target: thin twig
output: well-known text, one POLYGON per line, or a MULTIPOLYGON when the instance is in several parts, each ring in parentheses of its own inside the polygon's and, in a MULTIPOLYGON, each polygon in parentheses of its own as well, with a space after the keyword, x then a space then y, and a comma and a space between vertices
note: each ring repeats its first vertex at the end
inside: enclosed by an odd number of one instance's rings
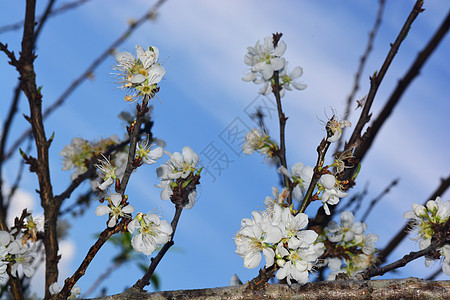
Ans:
POLYGON ((313 170, 314 172, 309 186, 301 205, 298 211, 300 213, 304 213, 306 209, 312 201, 312 196, 315 188, 322 175, 324 174, 322 169, 325 159, 325 157, 331 143, 326 140, 331 136, 329 132, 327 134, 327 138, 322 139, 321 144, 317 147, 318 157, 316 164, 313 170))
MULTIPOLYGON (((347 99, 346 107, 344 111, 344 115, 346 119, 348 119, 351 111, 350 108, 354 100, 356 94, 359 89, 360 79, 364 69, 367 60, 373 47, 373 43, 376 35, 380 26, 385 5, 385 0, 379 0, 379 5, 376 19, 373 27, 370 33, 369 32, 369 37, 364 54, 361 56, 359 65, 355 76, 353 88, 350 94, 347 99)), ((336 144, 335 149, 335 153, 340 150, 344 139, 339 139, 336 144)), ((343 134, 347 128, 342 128, 343 134)))
POLYGON ((128 218, 123 218, 120 223, 113 228, 107 227, 100 235, 98 239, 95 243, 89 250, 86 256, 83 261, 73 275, 65 280, 65 284, 60 293, 53 297, 52 299, 67 299, 69 295, 71 290, 79 279, 84 275, 86 270, 92 261, 95 256, 101 248, 112 235, 117 233, 123 231, 131 220, 128 218))
POLYGON ((6 119, 4 123, 2 132, 0 140, 0 219, 6 219, 7 209, 7 203, 5 203, 3 195, 3 176, 2 172, 3 166, 3 161, 4 163, 3 157, 5 149, 6 142, 8 135, 12 128, 11 126, 13 119, 16 114, 18 105, 21 86, 20 81, 15 89, 15 96, 12 102, 6 119))
POLYGON ((450 242, 449 238, 445 240, 436 240, 431 243, 428 247, 422 250, 414 252, 411 252, 400 259, 392 263, 382 267, 369 268, 360 274, 364 279, 368 280, 373 277, 377 276, 381 276, 388 272, 398 268, 403 267, 410 262, 416 259, 429 254, 437 250, 435 249, 446 243, 450 242))
POLYGON ((400 179, 398 178, 396 178, 376 197, 372 200, 368 207, 363 216, 360 220, 361 222, 365 222, 366 219, 376 204, 377 203, 387 194, 389 193, 391 189, 397 185, 400 179))
MULTIPOLYGON (((370 79, 370 90, 358 121, 349 140, 345 147, 344 151, 352 150, 357 145, 362 142, 361 139, 361 131, 370 120, 371 115, 370 110, 379 87, 400 46, 405 39, 413 22, 422 10, 423 0, 417 0, 412 10, 406 20, 395 40, 383 63, 379 72, 375 72, 373 76, 370 79)), ((324 209, 320 208, 317 213, 314 220, 315 228, 316 232, 321 232, 323 228, 330 220, 336 207, 335 205, 330 208, 331 215, 326 215, 324 209)), ((340 181, 350 180, 357 169, 358 165, 357 163, 353 168, 349 168, 342 172, 338 176, 340 181)), ((360 160, 363 158, 355 156, 356 160, 360 160)))
POLYGON ((410 29, 412 24, 418 15, 424 10, 422 10, 423 0, 417 0, 413 8, 403 26, 395 41, 391 46, 391 48, 379 72, 375 72, 371 78, 371 84, 369 92, 364 106, 361 115, 349 140, 348 146, 346 150, 357 142, 360 138, 362 130, 367 123, 369 122, 370 118, 370 110, 374 100, 375 96, 380 85, 390 66, 402 43, 405 39, 410 29))
MULTIPOLYGON (((59 7, 55 9, 50 11, 50 13, 46 15, 44 14, 36 18, 37 22, 41 23, 43 18, 49 16, 53 17, 66 11, 70 9, 73 9, 90 0, 78 0, 65 4, 64 4, 59 7)), ((15 23, 10 24, 6 25, 0 27, 0 34, 10 31, 13 31, 18 30, 23 27, 24 21, 25 20, 22 20, 15 23)))
POLYGON ((143 290, 144 287, 150 284, 150 280, 157 266, 162 259, 166 253, 174 243, 173 239, 178 222, 182 212, 183 208, 182 206, 176 206, 175 214, 171 223, 173 231, 170 240, 166 243, 164 245, 155 257, 151 259, 151 263, 148 269, 142 278, 135 283, 132 288, 143 290))
POLYGON ((362 160, 368 150, 371 146, 377 134, 400 100, 402 95, 413 80, 416 77, 423 66, 437 47, 449 30, 450 26, 450 12, 449 12, 443 22, 425 47, 418 55, 416 59, 409 69, 405 76, 399 81, 395 89, 379 114, 372 124, 367 130, 362 139, 364 141, 358 146, 357 146, 354 152, 354 156, 361 160, 362 160))
POLYGON ((188 197, 190 193, 194 190, 199 183, 200 178, 199 174, 195 175, 192 173, 185 179, 178 179, 177 186, 173 189, 173 193, 170 198, 175 205, 175 213, 173 219, 171 223, 172 230, 173 230, 169 241, 164 245, 155 257, 151 259, 151 263, 148 269, 142 278, 135 283, 132 288, 133 289, 143 290, 144 287, 150 284, 150 280, 157 266, 171 246, 175 243, 173 241, 175 233, 183 208, 189 201, 188 197), (186 186, 183 185, 188 182, 186 186))

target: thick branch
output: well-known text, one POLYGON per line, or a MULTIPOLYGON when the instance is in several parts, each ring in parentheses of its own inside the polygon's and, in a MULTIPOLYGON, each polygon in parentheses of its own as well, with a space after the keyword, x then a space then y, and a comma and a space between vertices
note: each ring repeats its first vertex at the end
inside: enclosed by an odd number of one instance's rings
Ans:
POLYGON ((303 286, 294 285, 290 287, 288 285, 270 284, 261 290, 252 290, 247 288, 248 284, 237 287, 223 287, 208 289, 184 290, 147 293, 140 291, 130 289, 123 293, 102 298, 96 298, 91 300, 117 300, 134 299, 144 300, 157 299, 161 300, 168 299, 194 299, 198 300, 215 299, 270 299, 274 300, 287 299, 326 299, 330 300, 335 299, 446 299, 450 293, 450 281, 427 281, 414 278, 409 278, 405 279, 382 280, 370 281, 342 281, 320 282, 310 283, 303 286))
POLYGON ((28 0, 26 6, 26 12, 21 54, 19 61, 19 70, 22 82, 21 86, 28 100, 30 109, 30 116, 28 119, 31 124, 37 151, 37 174, 39 182, 39 192, 42 206, 44 210, 45 224, 44 228, 45 232, 44 239, 46 263, 46 281, 45 288, 47 297, 49 295, 48 289, 49 285, 57 281, 58 273, 57 265, 58 261, 57 253, 58 249, 56 226, 59 208, 59 206, 53 202, 53 193, 50 178, 48 151, 49 145, 45 133, 42 116, 42 96, 38 90, 36 84, 36 75, 34 71, 34 62, 35 56, 33 51, 35 38, 34 34, 35 18, 35 0, 28 0))

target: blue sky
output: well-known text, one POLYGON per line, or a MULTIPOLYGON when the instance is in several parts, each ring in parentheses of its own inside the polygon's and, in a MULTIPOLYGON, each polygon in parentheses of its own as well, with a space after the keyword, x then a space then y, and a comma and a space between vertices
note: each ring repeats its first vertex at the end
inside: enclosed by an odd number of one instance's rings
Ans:
MULTIPOLYGON (((235 145, 226 138, 226 130, 237 125, 250 128, 255 126, 246 113, 264 98, 257 98, 258 85, 241 81, 248 69, 242 61, 247 47, 275 32, 282 32, 287 48, 285 55, 292 68, 300 64, 305 72, 300 80, 309 86, 306 90, 287 93, 283 101, 284 109, 289 119, 287 125, 287 156, 290 167, 297 162, 313 165, 316 159, 316 147, 325 134, 320 121, 331 115, 330 106, 341 113, 352 86, 354 75, 377 12, 377 1, 283 1, 275 6, 272 1, 169 1, 160 8, 156 22, 147 23, 134 32, 118 50, 134 52, 135 44, 157 46, 160 51, 160 60, 167 71, 152 114, 155 122, 153 134, 167 142, 166 151, 175 152, 188 144, 199 154, 212 145, 230 162, 220 173, 211 166, 210 171, 215 177, 205 175, 202 179, 201 194, 194 208, 183 212, 175 238, 175 250, 166 255, 157 270, 163 290, 225 286, 236 272, 244 282, 257 275, 258 269, 245 270, 242 259, 235 253, 233 237, 239 228, 241 218, 250 216, 252 210, 263 209, 263 200, 278 183, 277 173, 258 155, 244 157, 235 153, 235 145)), ((368 201, 378 195, 396 176, 401 178, 399 185, 378 205, 367 221, 368 231, 379 235, 378 248, 382 248, 404 222, 402 215, 415 202, 422 203, 439 184, 439 178, 448 176, 450 163, 448 134, 450 105, 450 63, 448 59, 450 44, 446 37, 403 97, 393 115, 385 125, 363 164, 354 193, 369 181, 368 201)), ((126 28, 128 19, 140 17, 154 2, 147 1, 93 0, 76 10, 50 19, 38 43, 36 67, 38 85, 43 85, 44 107, 51 104, 82 71, 126 28)), ((94 78, 83 83, 45 123, 48 137, 55 131, 55 139, 51 148, 51 172, 56 194, 62 192, 69 183, 71 173, 61 171, 60 151, 75 137, 95 140, 115 134, 123 137, 124 125, 116 116, 123 110, 131 111, 135 106, 122 101, 124 94, 114 86, 110 67, 115 62, 112 56, 95 71, 94 78)), ((417 18, 381 86, 373 107, 375 117, 398 81, 443 19, 449 7, 446 1, 425 2, 425 11, 417 18)), ((381 66, 388 50, 413 5, 414 1, 387 1, 382 24, 363 75, 358 99, 367 94, 369 87, 368 77, 381 66)), ((60 283, 76 269, 94 240, 93 236, 104 228, 106 219, 94 215, 95 204, 82 218, 75 219, 64 247, 66 258, 60 277, 60 283)), ((159 199, 159 190, 152 185, 157 182, 155 165, 141 168, 134 173, 128 189, 129 197, 138 212, 156 210, 163 218, 171 220, 174 211, 171 203, 159 199)), ((79 283, 84 292, 108 264, 110 257, 115 254, 113 247, 104 247, 79 283)), ((141 277, 136 268, 127 266, 112 274, 108 286, 108 293, 118 293, 141 277)), ((7 63, 4 55, 0 55, 2 74, 3 107, 8 107, 17 74, 7 63)), ((23 18, 23 2, 0 2, 1 23, 6 24, 23 18)), ((422 259, 389 277, 427 276, 440 266, 425 269, 422 259)), ((18 53, 21 41, 17 32, 0 34, 0 40, 18 53)), ((35 176, 26 174, 23 189, 30 194, 20 198, 38 201, 33 191, 37 185, 35 176)), ((406 241, 389 259, 399 258, 408 251, 419 249, 415 242, 406 241)), ((26 126, 24 119, 19 115, 15 120, 11 142, 26 126)), ((4 172, 8 178, 14 178, 18 163, 16 158, 7 165, 4 172)), ((267 121, 272 136, 277 136, 278 123, 274 115, 267 121)), ((20 112, 28 113, 27 102, 22 98, 20 112)), ((2 125, 7 112, 4 108, 0 114, 2 125)), ((315 216, 317 205, 306 212, 315 216)), ((357 119, 353 110, 350 120, 355 124, 357 119)), ((65 202, 64 207, 71 206, 71 199, 65 202)), ((41 211, 36 201, 34 211, 41 211)), ((87 183, 81 189, 90 188, 87 183)), ((442 199, 448 200, 448 192, 442 199)))

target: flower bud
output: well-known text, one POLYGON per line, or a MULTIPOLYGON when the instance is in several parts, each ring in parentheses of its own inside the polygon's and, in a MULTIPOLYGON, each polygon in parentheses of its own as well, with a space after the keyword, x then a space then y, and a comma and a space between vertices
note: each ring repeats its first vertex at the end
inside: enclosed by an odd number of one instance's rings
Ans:
POLYGON ((415 214, 419 217, 423 217, 427 215, 427 211, 425 207, 422 205, 415 203, 413 203, 412 207, 415 214))

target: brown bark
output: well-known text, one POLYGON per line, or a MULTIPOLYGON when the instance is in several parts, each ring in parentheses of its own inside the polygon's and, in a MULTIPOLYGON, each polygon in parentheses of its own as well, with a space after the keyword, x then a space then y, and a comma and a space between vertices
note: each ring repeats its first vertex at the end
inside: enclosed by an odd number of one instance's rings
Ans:
POLYGON ((338 281, 309 283, 303 286, 292 286, 276 284, 268 284, 265 289, 257 290, 253 290, 249 289, 247 284, 239 287, 224 287, 208 289, 186 290, 169 291, 149 293, 141 292, 136 289, 130 289, 123 293, 102 298, 94 298, 97 300, 117 300, 126 299, 131 300, 135 299, 143 300, 150 299, 154 300, 173 299, 274 299, 278 300, 283 299, 393 299, 450 299, 450 281, 430 281, 414 278, 408 278, 406 279, 376 280, 368 281, 338 281))

